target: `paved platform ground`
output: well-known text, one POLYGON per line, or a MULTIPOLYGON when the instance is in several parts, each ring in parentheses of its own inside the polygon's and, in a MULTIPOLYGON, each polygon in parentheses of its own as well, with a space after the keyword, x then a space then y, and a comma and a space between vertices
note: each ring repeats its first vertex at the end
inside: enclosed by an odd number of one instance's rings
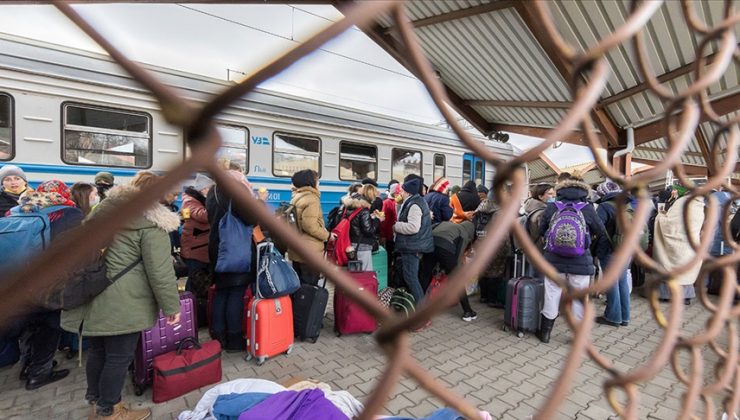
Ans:
MULTIPOLYGON (((572 335, 561 320, 557 323, 550 344, 542 344, 533 335, 520 338, 502 331, 503 311, 483 306, 472 299, 479 318, 471 323, 461 322, 459 306, 436 318, 430 329, 413 335, 413 346, 417 359, 439 379, 481 409, 490 411, 496 419, 527 419, 547 396, 570 349, 567 342, 572 335)), ((281 382, 295 375, 327 382, 334 389, 346 389, 361 401, 369 395, 385 363, 369 335, 334 337, 332 315, 328 315, 323 333, 316 344, 298 343, 290 356, 278 356, 259 368, 254 362, 245 362, 241 353, 223 353, 223 381, 241 378, 262 378, 281 382)), ((76 360, 67 360, 60 354, 57 360, 72 371, 67 379, 32 392, 26 392, 18 378, 19 366, 0 370, 0 417, 18 419, 83 419, 89 412, 84 397, 86 387, 84 369, 77 367, 76 360)), ((596 326, 593 335, 594 343, 604 355, 616 361, 616 366, 625 370, 647 362, 663 335, 653 319, 645 299, 633 296, 633 319, 629 327, 596 326)), ((602 383, 609 375, 588 360, 581 367, 572 384, 572 390, 560 408, 560 419, 602 419, 617 418, 603 395, 602 383)), ((666 367, 650 382, 641 386, 639 419, 677 419, 685 386, 679 382, 670 368, 666 367)), ((386 407, 387 414, 421 417, 443 405, 411 380, 405 379, 396 386, 386 407)), ((164 404, 152 404, 150 391, 139 397, 134 396, 132 386, 128 380, 124 392, 124 400, 136 406, 152 407, 155 419, 174 419, 181 411, 195 405, 207 387, 164 404)), ((707 311, 697 303, 688 307, 683 320, 683 333, 693 335, 704 330, 707 311)), ((712 368, 718 356, 707 348, 704 352, 705 368, 712 368)), ((687 353, 682 351, 681 364, 687 366, 687 353)), ((597 302, 598 311, 603 311, 603 303, 597 302)), ((712 372, 705 372, 705 378, 712 378, 712 372)))

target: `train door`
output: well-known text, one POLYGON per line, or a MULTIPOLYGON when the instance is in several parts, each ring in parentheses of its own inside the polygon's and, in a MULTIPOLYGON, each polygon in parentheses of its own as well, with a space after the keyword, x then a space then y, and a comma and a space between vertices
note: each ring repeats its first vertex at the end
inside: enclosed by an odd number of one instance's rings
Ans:
POLYGON ((482 159, 470 153, 463 154, 463 184, 473 179, 477 186, 485 182, 485 161, 482 159))

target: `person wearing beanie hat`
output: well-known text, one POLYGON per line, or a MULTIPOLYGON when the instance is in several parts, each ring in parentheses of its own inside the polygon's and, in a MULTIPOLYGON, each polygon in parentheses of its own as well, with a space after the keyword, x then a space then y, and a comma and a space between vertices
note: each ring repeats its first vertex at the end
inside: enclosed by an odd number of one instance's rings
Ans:
POLYGON ((422 301, 424 294, 419 281, 419 268, 422 254, 434 252, 434 242, 432 234, 432 222, 429 207, 424 199, 419 195, 423 181, 419 176, 413 174, 406 177, 402 186, 401 193, 403 201, 398 213, 398 220, 394 226, 395 238, 395 251, 398 256, 397 262, 400 266, 403 280, 408 287, 415 300, 417 305, 422 301))
POLYGON ((4 217, 9 210, 17 205, 20 195, 28 190, 27 178, 22 169, 14 165, 4 165, 0 170, 0 183, 3 187, 0 191, 0 217, 4 217))
MULTIPOLYGON (((295 173, 292 178, 294 189, 291 204, 295 209, 296 223, 302 238, 314 251, 318 255, 323 253, 326 242, 336 237, 326 229, 321 206, 321 194, 318 188, 319 183, 318 172, 307 169, 295 173)), ((317 285, 321 274, 307 265, 304 259, 293 251, 288 244, 287 253, 302 284, 317 285)))
POLYGON ((489 190, 485 185, 481 184, 477 186, 477 190, 478 196, 479 196, 481 201, 486 200, 489 192, 489 190))
POLYGON ((101 201, 105 199, 107 194, 107 191, 115 185, 114 183, 115 179, 113 174, 109 172, 98 172, 95 176, 94 181, 101 201))
POLYGON ((208 176, 198 173, 192 187, 188 187, 184 190, 183 195, 181 215, 183 220, 183 225, 181 237, 181 250, 180 254, 188 269, 188 279, 186 283, 186 290, 195 292, 198 300, 207 299, 202 290, 193 283, 194 279, 202 277, 199 271, 207 273, 210 260, 208 250, 210 227, 208 220, 208 212, 206 206, 206 198, 214 183, 208 176))
POLYGON ((435 226, 444 221, 449 221, 453 214, 453 210, 450 204, 450 197, 446 194, 450 183, 446 178, 440 177, 431 186, 428 194, 424 196, 424 198, 428 205, 432 214, 432 225, 435 226))
POLYGON ((361 180, 361 185, 367 185, 369 184, 375 186, 377 189, 378 185, 377 182, 374 180, 370 178, 365 178, 361 180))

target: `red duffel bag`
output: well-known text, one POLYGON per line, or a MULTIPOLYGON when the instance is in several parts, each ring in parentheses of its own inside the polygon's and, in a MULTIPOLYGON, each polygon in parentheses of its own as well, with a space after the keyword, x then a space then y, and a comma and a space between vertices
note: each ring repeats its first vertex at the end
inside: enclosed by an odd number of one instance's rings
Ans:
POLYGON ((182 340, 177 350, 155 357, 153 363, 153 402, 158 403, 164 402, 183 395, 204 386, 220 382, 222 377, 221 346, 219 342, 215 340, 200 344, 195 338, 189 337, 182 340), (193 348, 184 348, 189 344, 193 344, 193 348))

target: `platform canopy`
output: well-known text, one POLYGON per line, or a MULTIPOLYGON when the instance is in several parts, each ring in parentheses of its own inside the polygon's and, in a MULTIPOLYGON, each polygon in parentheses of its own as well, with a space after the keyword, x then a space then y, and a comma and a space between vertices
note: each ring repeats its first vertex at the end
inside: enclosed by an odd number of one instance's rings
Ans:
MULTIPOLYGON (((527 1, 456 0, 452 1, 412 1, 406 3, 407 11, 427 56, 447 89, 451 106, 483 133, 508 132, 543 138, 563 117, 573 101, 566 82, 571 72, 569 65, 556 51, 555 45, 539 23, 531 3, 527 1)), ((612 74, 591 117, 598 128, 601 146, 612 151, 626 147, 626 127, 634 127, 636 148, 631 161, 649 164, 662 160, 667 148, 661 118, 665 109, 662 101, 649 90, 640 73, 631 40, 610 51, 606 57, 612 74)), ((677 92, 691 83, 700 35, 691 31, 684 20, 680 1, 666 1, 642 30, 653 70, 665 87, 677 92)), ((629 14, 630 0, 579 1, 557 0, 546 2, 562 37, 580 52, 591 46, 623 24, 629 14)), ((709 88, 709 97, 716 112, 727 118, 735 116, 740 108, 740 65, 734 60, 720 80, 709 88)), ((726 152, 726 135, 715 136, 717 129, 702 114, 702 122, 682 159, 688 171, 706 174, 706 163, 714 141, 719 141, 721 151, 726 152)), ((405 55, 401 40, 390 17, 382 17, 375 26, 365 31, 369 36, 409 70, 414 72, 405 55)), ((701 0, 692 2, 696 15, 711 27, 721 21, 724 1, 701 0)), ((581 133, 576 131, 559 141, 585 146, 581 133)), ((714 43, 704 51, 707 62, 712 62, 718 45, 714 43)), ((349 0, 333 2, 340 12, 353 2, 349 0)))

